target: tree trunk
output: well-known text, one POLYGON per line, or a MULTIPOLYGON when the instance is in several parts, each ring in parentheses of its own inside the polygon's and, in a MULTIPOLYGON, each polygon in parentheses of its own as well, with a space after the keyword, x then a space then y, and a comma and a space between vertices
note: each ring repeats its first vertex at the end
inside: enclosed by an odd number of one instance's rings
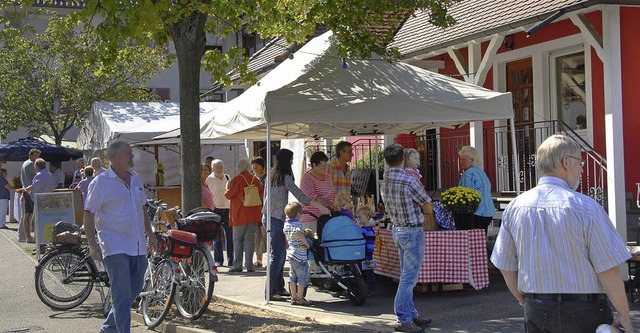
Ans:
POLYGON ((182 189, 182 208, 184 212, 202 205, 201 196, 200 163, 200 135, 199 112, 199 84, 201 60, 206 40, 204 30, 206 15, 195 12, 182 19, 169 29, 175 45, 179 72, 180 110, 181 159, 182 189))

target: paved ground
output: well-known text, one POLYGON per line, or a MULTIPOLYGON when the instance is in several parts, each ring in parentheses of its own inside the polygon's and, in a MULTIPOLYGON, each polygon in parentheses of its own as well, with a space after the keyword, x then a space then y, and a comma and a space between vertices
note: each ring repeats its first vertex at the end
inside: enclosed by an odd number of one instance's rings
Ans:
MULTIPOLYGON (((16 243, 16 224, 9 224, 10 230, 0 230, 0 260, 5 268, 0 275, 0 332, 94 332, 103 320, 99 312, 97 294, 93 293, 91 298, 79 308, 64 312, 52 311, 39 301, 35 293, 33 275, 36 261, 31 254, 32 244, 16 243)), ((265 272, 245 273, 229 273, 227 266, 219 269, 219 281, 215 287, 214 294, 219 297, 251 307, 259 307, 326 323, 363 328, 375 332, 393 332, 393 301, 396 285, 391 279, 378 277, 376 294, 362 307, 354 306, 347 300, 332 297, 327 294, 310 291, 307 298, 315 303, 311 308, 292 306, 287 303, 274 302, 267 304, 263 299, 265 272)), ((509 293, 499 272, 490 269, 490 287, 477 291, 467 287, 461 291, 421 294, 415 294, 416 305, 423 315, 432 318, 434 322, 431 331, 448 332, 523 332, 521 309, 509 293)), ((640 328, 640 304, 632 304, 632 316, 636 327, 640 328)), ((134 323, 133 332, 150 332, 138 323, 134 323)), ((207 327, 206 331, 216 331, 216 327, 207 327)))

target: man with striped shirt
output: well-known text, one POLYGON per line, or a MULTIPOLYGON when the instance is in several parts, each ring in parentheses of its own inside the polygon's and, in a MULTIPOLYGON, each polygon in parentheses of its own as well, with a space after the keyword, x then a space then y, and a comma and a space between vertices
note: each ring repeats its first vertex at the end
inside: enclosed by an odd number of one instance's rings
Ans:
POLYGON ((629 252, 603 208, 589 197, 575 191, 580 182, 583 163, 579 146, 564 135, 553 135, 543 142, 537 152, 536 165, 541 176, 536 187, 515 198, 504 211, 501 227, 491 259, 495 266, 500 269, 511 292, 524 308, 525 331, 530 332, 594 332, 600 324, 612 324, 629 332, 633 332, 624 285, 618 267, 631 257, 629 252), (609 300, 617 312, 615 320, 610 305, 609 300))
POLYGON ((335 146, 336 156, 330 166, 330 172, 336 196, 338 193, 345 192, 350 195, 351 195, 352 182, 350 169, 348 164, 353 157, 352 144, 346 141, 340 141, 335 146))

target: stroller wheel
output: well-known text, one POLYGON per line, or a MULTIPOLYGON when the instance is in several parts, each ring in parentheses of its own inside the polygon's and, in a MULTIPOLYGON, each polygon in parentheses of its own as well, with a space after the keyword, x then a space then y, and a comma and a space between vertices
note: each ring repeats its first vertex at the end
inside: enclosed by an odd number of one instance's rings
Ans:
POLYGON ((347 281, 348 291, 348 297, 352 304, 357 306, 361 306, 366 302, 367 296, 367 289, 364 280, 360 277, 356 277, 347 281))

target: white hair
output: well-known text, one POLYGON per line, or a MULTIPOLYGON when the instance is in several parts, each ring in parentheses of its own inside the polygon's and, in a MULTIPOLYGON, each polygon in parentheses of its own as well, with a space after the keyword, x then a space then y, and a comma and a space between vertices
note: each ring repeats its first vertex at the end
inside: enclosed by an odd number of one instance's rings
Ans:
POLYGON ((463 146, 458 153, 460 155, 458 156, 463 156, 467 158, 472 160, 471 165, 477 167, 481 169, 483 168, 482 164, 482 160, 479 153, 478 152, 474 147, 468 146, 463 146))
POLYGON ((556 134, 549 137, 539 146, 536 156, 536 168, 541 173, 545 173, 555 171, 561 168, 563 157, 570 155, 576 155, 580 154, 580 149, 579 145, 564 135, 560 135, 556 134))

